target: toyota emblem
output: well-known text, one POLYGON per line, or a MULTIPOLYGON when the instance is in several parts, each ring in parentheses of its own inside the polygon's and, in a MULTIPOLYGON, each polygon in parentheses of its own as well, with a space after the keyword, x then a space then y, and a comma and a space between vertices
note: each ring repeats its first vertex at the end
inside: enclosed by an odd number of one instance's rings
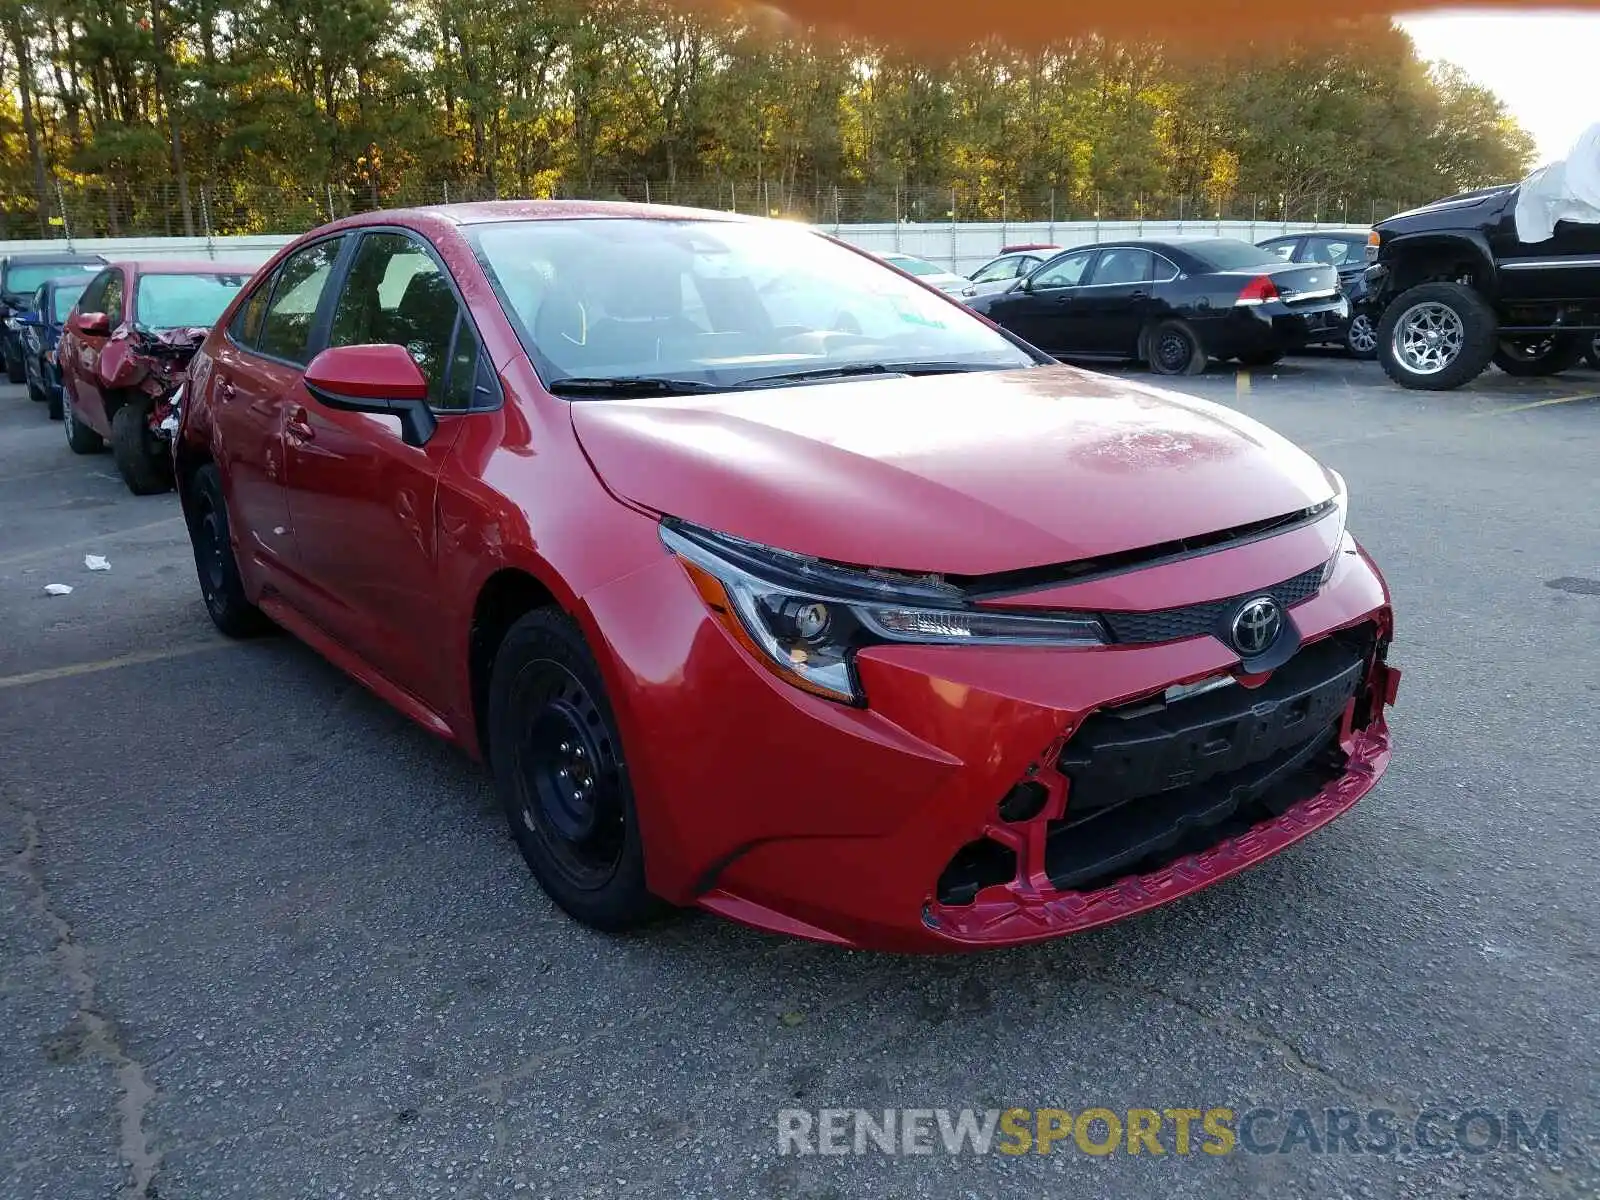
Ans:
POLYGON ((1261 654, 1275 642, 1283 627, 1283 613, 1277 601, 1269 595, 1248 600, 1238 611, 1233 619, 1230 632, 1235 648, 1246 658, 1261 654))

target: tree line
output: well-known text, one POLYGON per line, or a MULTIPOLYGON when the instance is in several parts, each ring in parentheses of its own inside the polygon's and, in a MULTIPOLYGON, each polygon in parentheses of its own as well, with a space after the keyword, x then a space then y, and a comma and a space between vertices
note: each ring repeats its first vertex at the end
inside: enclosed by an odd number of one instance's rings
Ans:
POLYGON ((1519 176, 1533 165, 1533 142, 1494 95, 1455 69, 1421 62, 1407 36, 1387 20, 1351 23, 1316 41, 1188 56, 1181 47, 1077 37, 1035 49, 988 43, 937 61, 890 47, 817 35, 752 10, 672 7, 632 0, 0 0, 0 236, 76 233, 292 231, 356 208, 496 196, 624 196, 834 219, 1024 219, 1182 215, 1352 218, 1519 176))

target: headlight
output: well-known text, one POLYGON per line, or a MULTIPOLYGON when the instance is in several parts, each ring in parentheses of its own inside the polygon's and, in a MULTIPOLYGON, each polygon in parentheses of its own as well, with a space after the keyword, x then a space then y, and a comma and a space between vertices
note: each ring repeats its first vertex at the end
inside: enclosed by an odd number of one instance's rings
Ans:
POLYGON ((858 705, 865 702, 853 662, 857 649, 883 643, 1073 646, 1102 646, 1108 641, 1098 618, 1078 614, 998 611, 970 606, 961 590, 935 577, 847 568, 675 522, 661 525, 662 542, 682 561, 700 593, 720 622, 761 664, 791 684, 819 696, 858 705))
POLYGON ((1336 571, 1342 552, 1342 545, 1348 522, 1349 498, 1348 490, 1343 475, 1328 467, 1328 473, 1332 476, 1335 483, 1334 510, 1337 523, 1335 534, 1335 549, 1324 568, 1319 586, 1326 586, 1336 571))

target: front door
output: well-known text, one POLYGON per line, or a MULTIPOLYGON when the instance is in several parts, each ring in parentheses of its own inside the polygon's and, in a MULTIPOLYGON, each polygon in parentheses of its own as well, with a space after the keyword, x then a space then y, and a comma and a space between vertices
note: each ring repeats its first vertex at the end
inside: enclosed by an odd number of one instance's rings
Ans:
POLYGON ((1084 349, 1081 333, 1074 328, 1081 314, 1074 308, 1080 292, 1079 287, 1096 252, 1091 248, 1061 255, 1040 267, 1017 289, 1003 294, 986 309, 989 318, 1047 353, 1058 357, 1070 351, 1084 349))
POLYGON ((407 348, 427 379, 439 428, 424 447, 411 447, 402 440, 397 418, 327 410, 303 391, 290 404, 285 426, 287 486, 300 570, 318 593, 318 622, 388 679, 432 707, 444 706, 453 692, 435 636, 441 623, 438 609, 436 491, 444 463, 469 416, 482 363, 478 335, 441 261, 418 235, 396 230, 363 233, 333 306, 326 345, 399 344, 407 348))
POLYGON ((108 334, 89 332, 83 328, 82 318, 84 314, 103 313, 107 319, 109 331, 115 332, 124 319, 125 279, 122 270, 111 268, 91 285, 79 306, 79 310, 66 325, 71 334, 70 349, 75 419, 106 438, 110 437, 110 428, 105 406, 104 391, 99 374, 100 357, 110 339, 108 334))

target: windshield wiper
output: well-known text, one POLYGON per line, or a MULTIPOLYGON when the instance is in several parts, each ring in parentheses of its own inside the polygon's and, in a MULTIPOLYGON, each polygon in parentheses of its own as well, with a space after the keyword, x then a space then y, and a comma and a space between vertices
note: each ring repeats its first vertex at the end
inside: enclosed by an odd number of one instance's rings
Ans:
POLYGON ((996 364, 976 364, 942 361, 915 361, 911 362, 871 362, 805 369, 747 378, 732 386, 739 388, 754 388, 835 378, 847 378, 869 375, 900 375, 911 376, 969 372, 1005 368, 996 364))
POLYGON ((702 381, 648 376, 596 377, 580 377, 574 376, 554 380, 547 385, 547 390, 556 395, 593 396, 689 395, 724 391, 725 387, 702 381))

